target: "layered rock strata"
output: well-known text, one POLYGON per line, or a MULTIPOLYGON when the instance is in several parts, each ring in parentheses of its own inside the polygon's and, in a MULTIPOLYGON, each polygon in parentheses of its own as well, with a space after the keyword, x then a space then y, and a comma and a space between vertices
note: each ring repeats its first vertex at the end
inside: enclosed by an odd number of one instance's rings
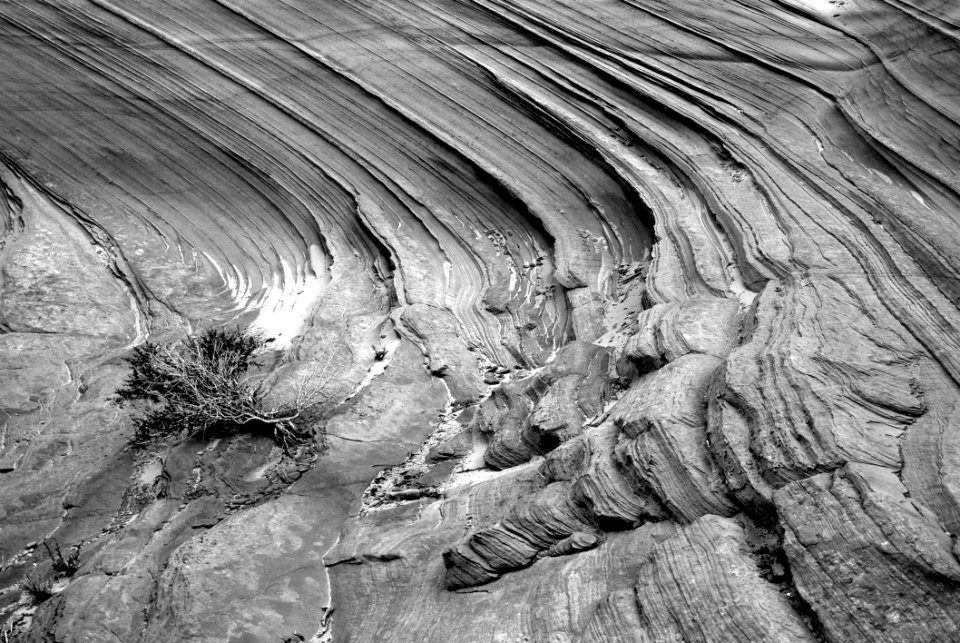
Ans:
POLYGON ((0 625, 3 635, 26 641, 552 641, 924 641, 960 639, 960 477, 955 411, 960 400, 959 198, 960 10, 937 0, 599 0, 360 0, 349 2, 218 0, 36 0, 0 4, 0 625), (254 433, 143 452, 130 448, 132 418, 109 400, 127 372, 122 358, 134 346, 224 325, 250 327, 274 340, 259 362, 277 400, 291 395, 306 376, 330 385, 329 401, 304 416, 316 440, 296 458, 254 433), (80 546, 82 565, 33 607, 18 582, 53 574, 43 542, 80 546))

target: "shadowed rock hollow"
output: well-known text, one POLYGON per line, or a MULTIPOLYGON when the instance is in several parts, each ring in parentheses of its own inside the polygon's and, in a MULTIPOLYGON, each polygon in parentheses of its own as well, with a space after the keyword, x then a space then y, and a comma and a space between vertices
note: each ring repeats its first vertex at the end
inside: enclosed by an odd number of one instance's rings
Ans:
POLYGON ((960 279, 960 6, 944 0, 268 0, 31 0, 0 5, 0 634, 17 641, 334 641, 338 643, 960 641, 960 279), (334 400, 305 416, 317 447, 295 458, 255 433, 137 451, 130 412, 111 403, 132 347, 222 325, 252 327, 275 339, 261 362, 280 400, 305 377, 327 377, 334 400), (32 607, 19 581, 54 575, 43 542, 82 547, 79 570, 54 582, 52 598, 32 607), (339 355, 332 378, 316 366, 339 355))

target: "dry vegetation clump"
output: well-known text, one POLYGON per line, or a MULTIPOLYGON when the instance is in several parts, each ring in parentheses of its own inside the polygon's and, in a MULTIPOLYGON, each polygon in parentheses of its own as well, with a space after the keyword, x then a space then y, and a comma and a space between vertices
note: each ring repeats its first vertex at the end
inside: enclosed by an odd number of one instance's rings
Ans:
POLYGON ((325 400, 337 368, 335 354, 321 356, 296 382, 290 399, 282 403, 272 400, 264 376, 251 373, 256 354, 265 348, 270 340, 239 329, 212 329, 171 344, 147 342, 135 348, 130 356, 125 358, 131 368, 130 374, 114 396, 118 404, 135 404, 141 412, 135 419, 136 428, 135 441, 142 444, 166 437, 179 435, 211 437, 231 434, 246 430, 269 429, 280 445, 289 450, 309 438, 296 421, 307 408, 325 400))

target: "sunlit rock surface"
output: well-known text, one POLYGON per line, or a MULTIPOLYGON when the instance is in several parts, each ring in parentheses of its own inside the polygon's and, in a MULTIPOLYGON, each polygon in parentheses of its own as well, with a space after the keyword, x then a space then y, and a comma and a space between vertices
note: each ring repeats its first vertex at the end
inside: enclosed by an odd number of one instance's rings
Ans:
POLYGON ((169 0, 31 0, 0 5, 0 634, 22 641, 228 641, 444 642, 960 641, 960 390, 960 6, 945 0, 169 0), (260 434, 186 443, 156 452, 131 449, 132 417, 109 399, 127 372, 122 357, 143 340, 168 341, 217 325, 251 327, 274 339, 261 364, 279 400, 311 377, 330 387, 332 402, 304 416, 317 444, 308 458, 291 458, 260 434), (81 547, 81 567, 36 608, 17 584, 27 576, 53 574, 43 542, 81 547))

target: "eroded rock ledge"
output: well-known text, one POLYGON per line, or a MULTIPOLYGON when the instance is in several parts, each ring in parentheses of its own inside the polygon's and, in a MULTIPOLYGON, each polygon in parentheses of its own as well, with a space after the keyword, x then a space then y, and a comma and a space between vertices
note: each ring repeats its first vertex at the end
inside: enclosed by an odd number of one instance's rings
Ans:
POLYGON ((0 4, 0 528, 0 631, 22 641, 334 641, 338 642, 943 641, 960 639, 960 440, 954 417, 960 398, 960 244, 959 9, 937 0, 598 0, 389 0, 342 2, 223 0, 38 1, 0 4), (124 376, 123 354, 147 338, 160 342, 216 324, 250 326, 276 339, 263 363, 279 396, 330 350, 349 356, 332 403, 308 416, 317 439, 309 458, 291 459, 254 434, 146 453, 129 450, 131 419, 108 400, 124 376), (42 542, 81 546, 81 567, 38 607, 29 607, 17 583, 29 574, 51 573, 42 542))

